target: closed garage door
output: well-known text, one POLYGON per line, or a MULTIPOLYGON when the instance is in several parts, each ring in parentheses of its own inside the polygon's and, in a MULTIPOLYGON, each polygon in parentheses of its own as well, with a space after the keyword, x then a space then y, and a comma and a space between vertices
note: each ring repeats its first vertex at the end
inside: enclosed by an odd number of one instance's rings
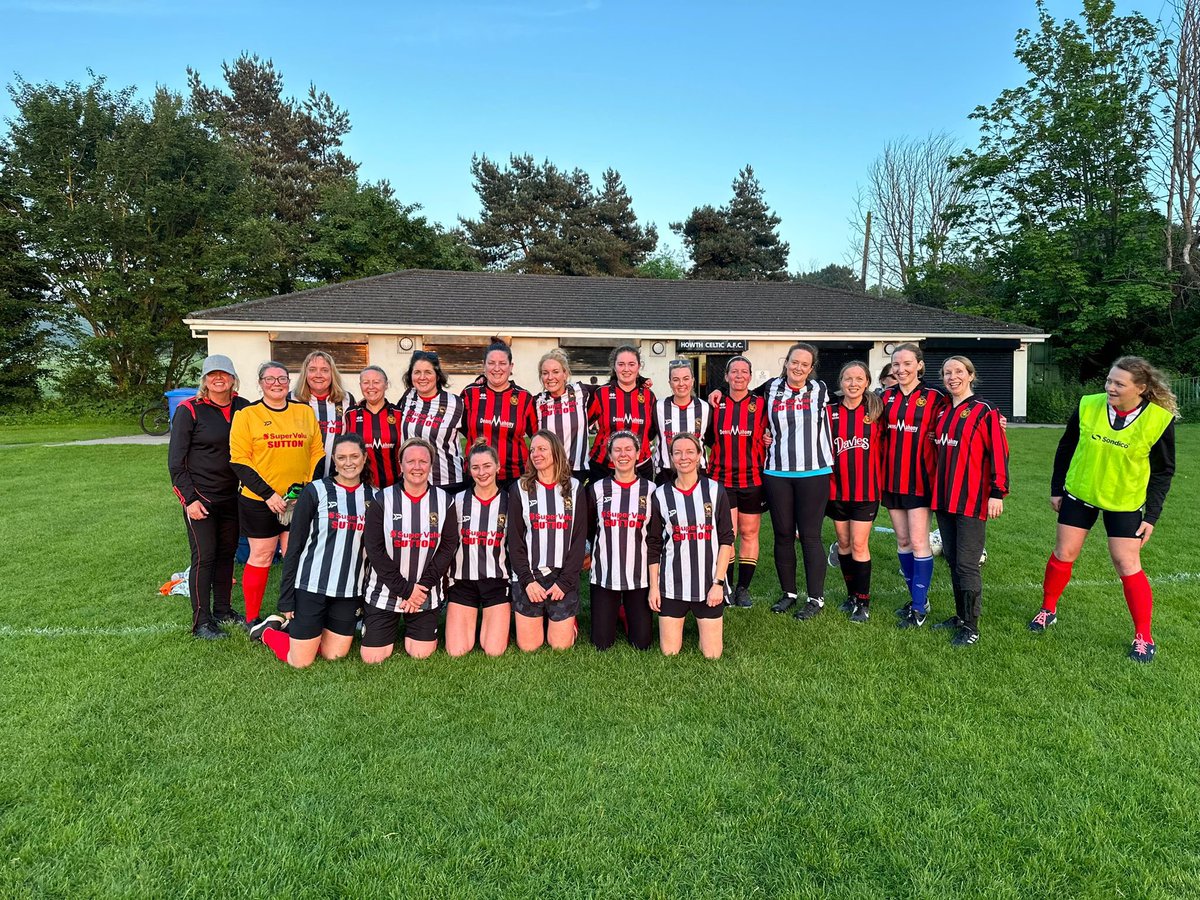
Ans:
MULTIPOLYGON (((826 382, 831 392, 838 391, 838 378, 842 367, 845 363, 856 360, 868 362, 872 344, 865 342, 814 342, 819 354, 819 368, 817 377, 826 382)), ((877 373, 872 373, 872 387, 877 373)))
POLYGON ((977 395, 999 409, 1007 417, 1013 417, 1013 352, 1020 346, 1018 341, 973 341, 932 340, 925 341, 923 346, 926 364, 926 381, 933 386, 942 387, 941 367, 946 358, 955 355, 966 356, 974 363, 979 381, 976 391, 977 395))

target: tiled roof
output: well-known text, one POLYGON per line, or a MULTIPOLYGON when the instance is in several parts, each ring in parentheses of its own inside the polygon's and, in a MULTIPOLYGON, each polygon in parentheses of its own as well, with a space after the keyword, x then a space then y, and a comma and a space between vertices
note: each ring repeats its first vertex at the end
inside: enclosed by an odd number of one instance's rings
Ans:
POLYGON ((614 330, 631 329, 723 334, 744 332, 801 333, 840 332, 902 334, 962 334, 1000 336, 1037 335, 1036 329, 877 297, 858 292, 796 282, 744 282, 524 275, 488 272, 470 273, 413 269, 191 313, 188 321, 214 321, 443 327, 454 325, 491 329, 614 330))

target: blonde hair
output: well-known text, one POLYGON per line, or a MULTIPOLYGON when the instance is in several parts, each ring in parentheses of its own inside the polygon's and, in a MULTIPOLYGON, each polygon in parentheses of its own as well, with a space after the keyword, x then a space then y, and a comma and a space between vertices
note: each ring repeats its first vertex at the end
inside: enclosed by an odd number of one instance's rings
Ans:
POLYGON ((307 403, 311 400, 312 394, 307 382, 307 370, 310 363, 317 358, 323 359, 331 368, 331 381, 329 399, 336 404, 345 402, 346 392, 342 386, 340 373, 334 359, 326 350, 314 350, 306 356, 300 368, 293 396, 298 402, 307 403))
POLYGON ((979 379, 977 375, 976 368, 972 361, 968 357, 961 355, 948 356, 942 363, 941 370, 944 374, 945 365, 952 361, 956 361, 962 364, 967 371, 971 379, 971 386, 974 387, 979 383, 979 379))
POLYGON ((1145 359, 1137 356, 1122 356, 1113 363, 1113 367, 1130 373, 1135 383, 1144 388, 1142 395, 1144 399, 1166 410, 1176 417, 1180 415, 1176 396, 1171 389, 1164 374, 1145 359))
MULTIPOLYGON (((550 443, 555 469, 556 481, 560 488, 561 496, 565 499, 570 498, 570 483, 572 479, 572 472, 562 443, 558 436, 549 430, 541 429, 534 434, 530 440, 531 446, 533 440, 541 437, 550 443)), ((534 483, 537 479, 537 470, 530 456, 527 462, 526 470, 520 477, 520 487, 527 493, 532 493, 534 483)))
MULTIPOLYGON (((207 376, 204 376, 201 381, 201 384, 197 392, 196 397, 207 401, 209 393, 207 383, 207 376)), ((231 396, 236 395, 239 388, 239 380, 236 375, 229 374, 232 380, 231 396)))
POLYGON ((873 420, 877 421, 881 419, 883 411, 882 401, 878 395, 870 389, 871 373, 866 362, 854 360, 844 364, 839 372, 838 383, 838 394, 844 394, 841 388, 841 383, 847 371, 852 368, 858 368, 862 370, 866 378, 867 384, 862 397, 862 402, 866 407, 867 415, 873 420))
POLYGON ((559 363, 563 369, 567 380, 571 379, 571 370, 568 355, 558 347, 550 350, 541 357, 538 364, 538 374, 540 379, 542 367, 545 362, 553 360, 559 363))

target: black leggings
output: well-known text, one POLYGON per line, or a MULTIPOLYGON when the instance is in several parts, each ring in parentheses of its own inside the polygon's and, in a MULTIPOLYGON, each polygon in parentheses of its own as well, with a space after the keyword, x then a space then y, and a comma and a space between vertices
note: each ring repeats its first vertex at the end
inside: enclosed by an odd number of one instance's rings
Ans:
POLYGON ((193 611, 193 631, 206 623, 211 623, 214 616, 232 614, 231 596, 235 557, 239 538, 238 504, 235 496, 227 500, 203 501, 208 511, 208 517, 198 520, 189 519, 185 506, 184 516, 191 553, 191 565, 189 573, 189 590, 193 611))
POLYGON ((956 613, 970 625, 976 628, 981 612, 980 596, 982 591, 980 560, 985 543, 986 520, 968 516, 939 511, 936 516, 942 542, 942 552, 950 568, 952 583, 956 599, 956 613), (973 593, 971 608, 966 607, 960 595, 966 592, 973 593))
POLYGON ((828 556, 822 543, 821 531, 829 492, 830 474, 794 478, 775 476, 764 474, 763 478, 774 534, 774 559, 781 589, 786 593, 796 593, 797 573, 797 559, 795 545, 797 529, 803 555, 808 597, 823 598, 828 556))
POLYGON ((638 650, 648 650, 652 644, 653 618, 648 602, 649 589, 612 590, 593 584, 591 588, 591 640, 596 649, 607 650, 615 644, 619 608, 624 605, 630 643, 638 650))

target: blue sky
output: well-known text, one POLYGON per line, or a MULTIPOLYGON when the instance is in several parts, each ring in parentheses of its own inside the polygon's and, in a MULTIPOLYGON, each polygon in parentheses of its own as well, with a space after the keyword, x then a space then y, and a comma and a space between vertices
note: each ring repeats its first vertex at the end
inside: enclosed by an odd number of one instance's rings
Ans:
MULTIPOLYGON (((31 82, 85 80, 87 68, 108 76, 110 85, 184 89, 189 64, 210 83, 219 81, 221 63, 247 51, 274 59, 290 91, 302 95, 312 81, 349 112, 353 128, 346 145, 367 179, 387 178, 403 201, 421 203, 427 216, 448 226, 479 211, 468 169, 473 152, 501 159, 524 152, 590 173, 595 181, 610 166, 621 171, 641 220, 657 223, 663 245, 679 246, 667 227, 701 203, 724 204, 739 167, 752 163, 791 247, 792 270, 844 262, 852 241, 847 223, 856 189, 872 160, 889 140, 944 130, 969 145, 975 136, 968 114, 1023 78, 1012 54, 1016 29, 1036 24, 1034 0, 909 0, 905 2, 619 2, 615 0, 515 0, 509 2, 346 3, 116 0, 0 0, 7 38, 0 64, 6 83, 15 72, 31 82)), ((1049 0, 1049 10, 1058 18, 1078 16, 1080 1, 1049 0)), ((1140 8, 1152 19, 1161 12, 1158 0, 1140 8)), ((0 99, 0 117, 12 116, 8 95, 0 99)))

